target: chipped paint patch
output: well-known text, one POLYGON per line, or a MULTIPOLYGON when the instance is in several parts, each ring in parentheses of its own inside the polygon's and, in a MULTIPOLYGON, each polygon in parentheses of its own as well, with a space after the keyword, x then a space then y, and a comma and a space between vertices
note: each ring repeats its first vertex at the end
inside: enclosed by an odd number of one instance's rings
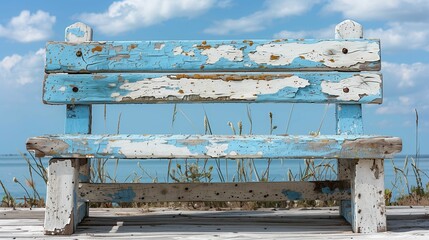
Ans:
POLYGON ((308 61, 319 62, 329 67, 350 67, 358 63, 362 63, 380 60, 379 51, 379 45, 376 43, 367 43, 360 41, 346 41, 344 42, 328 41, 312 43, 301 43, 297 42, 293 43, 285 43, 283 44, 273 43, 257 46, 255 52, 249 54, 249 58, 257 64, 264 64, 276 66, 289 65, 297 58, 304 59, 308 61), (342 52, 343 48, 348 49, 347 57, 343 57, 346 55, 342 52))
POLYGON ((157 50, 161 50, 165 47, 165 43, 155 43, 154 45, 154 49, 157 50))
POLYGON ((136 194, 132 188, 130 186, 129 188, 123 189, 121 189, 117 191, 112 194, 106 194, 106 196, 108 196, 112 202, 118 203, 125 202, 133 202, 136 196, 136 194))
MULTIPOLYGON (((206 152, 208 156, 213 157, 220 158, 218 157, 223 157, 227 155, 229 155, 225 152, 228 148, 228 144, 213 144, 213 143, 208 146, 206 146, 207 152, 206 152)), ((238 154, 235 151, 234 153, 236 154, 233 154, 234 156, 238 154)))
POLYGON ((288 198, 288 200, 298 200, 302 199, 302 193, 296 191, 288 190, 284 189, 286 190, 282 190, 282 194, 288 198))
POLYGON ((183 50, 181 46, 179 46, 173 49, 173 55, 181 55, 194 57, 195 55, 194 51, 192 50, 191 50, 187 52, 183 50))
POLYGON ((183 50, 181 46, 178 46, 174 48, 173 51, 173 55, 179 55, 183 53, 183 50))
POLYGON ((229 45, 222 45, 220 46, 215 48, 211 48, 205 49, 201 52, 201 55, 207 56, 207 59, 206 64, 213 64, 217 62, 222 58, 226 59, 230 61, 235 61, 235 62, 239 61, 243 61, 243 54, 242 50, 238 49, 233 46, 229 45))
POLYGON ((359 101, 362 97, 366 96, 377 95, 380 91, 381 79, 378 74, 363 73, 361 74, 352 76, 352 77, 344 79, 338 82, 322 81, 321 86, 322 92, 332 96, 336 96, 339 100, 350 101, 359 101))
POLYGON ((121 140, 109 141, 108 145, 102 152, 107 153, 112 151, 116 151, 125 157, 129 157, 132 158, 136 156, 160 156, 161 158, 165 158, 197 155, 189 151, 188 147, 178 147, 174 145, 170 144, 164 139, 154 139, 152 140, 141 141, 121 140))
POLYGON ((274 79, 270 81, 263 80, 245 79, 238 81, 231 81, 227 82, 221 79, 176 78, 175 76, 163 76, 158 78, 146 79, 136 82, 125 83, 120 86, 120 90, 127 90, 126 94, 118 96, 118 94, 110 95, 116 98, 116 101, 121 101, 125 99, 137 99, 144 96, 160 99, 170 96, 182 99, 190 95, 196 95, 202 98, 212 99, 225 98, 233 99, 254 100, 261 94, 273 94, 284 88, 292 88, 297 89, 306 87, 310 84, 308 80, 293 76, 282 78, 274 79))
POLYGON ((92 29, 87 25, 83 23, 79 22, 78 22, 71 25, 65 29, 65 40, 70 42, 79 43, 92 39, 92 29))

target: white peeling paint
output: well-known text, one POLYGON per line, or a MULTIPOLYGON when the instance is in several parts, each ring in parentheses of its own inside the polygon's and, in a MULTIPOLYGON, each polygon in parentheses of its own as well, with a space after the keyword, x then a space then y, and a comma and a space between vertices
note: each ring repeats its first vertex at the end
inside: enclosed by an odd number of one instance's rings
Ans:
POLYGON ((160 139, 155 139, 150 141, 136 142, 132 142, 129 140, 121 140, 109 141, 109 142, 106 148, 102 150, 105 153, 111 152, 111 149, 118 149, 119 153, 127 157, 132 158, 136 156, 158 156, 161 158, 165 157, 169 157, 192 156, 198 154, 191 153, 187 147, 178 147, 174 145, 168 144, 167 141, 160 139))
POLYGON ((173 50, 173 54, 175 55, 179 55, 183 53, 183 50, 181 46, 177 46, 179 47, 175 47, 173 50))
POLYGON ((267 44, 256 47, 256 52, 252 53, 249 53, 249 58, 257 64, 264 64, 276 66, 292 64, 290 63, 296 59, 300 58, 321 63, 329 67, 348 67, 361 63, 379 60, 379 46, 376 42, 371 43, 356 41, 347 41, 343 42, 333 41, 325 41, 312 44, 296 43, 279 44, 275 43, 267 44), (344 57, 343 48, 348 49, 347 57, 344 57))
POLYGON ((118 101, 121 101, 126 98, 136 99, 143 96, 152 97, 159 99, 163 99, 168 96, 172 96, 183 100, 186 96, 193 95, 197 95, 203 98, 207 98, 216 99, 222 97, 229 97, 230 99, 245 100, 255 100, 259 94, 273 94, 286 87, 297 88, 302 88, 310 85, 309 81, 295 76, 270 80, 260 80, 246 79, 239 81, 228 81, 208 79, 196 79, 190 78, 172 79, 168 76, 163 76, 158 78, 146 79, 137 82, 129 83, 125 83, 119 88, 129 92, 125 95, 119 95, 119 93, 114 93, 110 95, 118 101))
POLYGON ((59 88, 58 91, 65 92, 66 88, 67 87, 63 86, 59 88))
MULTIPOLYGON (((228 144, 218 144, 214 142, 210 142, 212 143, 208 146, 206 146, 207 151, 206 154, 211 157, 222 157, 227 155, 224 151, 228 149, 228 144)), ((236 152, 235 155, 237 155, 236 152)))
POLYGON ((204 49, 201 53, 201 55, 204 55, 208 57, 207 61, 205 62, 208 64, 213 64, 217 62, 222 58, 224 58, 230 61, 243 61, 243 52, 240 50, 230 45, 221 45, 220 47, 214 48, 204 49))
POLYGON ((381 231, 386 231, 386 215, 384 193, 384 172, 383 159, 377 159, 373 160, 359 160, 353 168, 352 171, 352 201, 355 205, 353 208, 352 218, 353 216, 352 227, 354 232, 367 233, 373 233, 381 231))
POLYGON ((111 97, 114 98, 120 97, 120 93, 115 92, 111 94, 111 97))
POLYGON ((195 55, 194 51, 192 50, 191 50, 187 52, 183 50, 181 46, 179 46, 173 49, 173 53, 174 55, 178 55, 182 54, 181 55, 194 57, 195 55))
POLYGON ((381 78, 376 74, 367 74, 363 73, 363 74, 356 75, 349 78, 344 79, 338 82, 322 81, 321 86, 322 92, 333 96, 337 96, 337 99, 347 101, 357 101, 361 99, 361 96, 368 95, 374 95, 378 94, 381 88, 381 78), (348 92, 343 91, 347 87, 348 92))
POLYGON ((76 22, 78 23, 75 23, 66 28, 65 33, 65 41, 77 43, 81 43, 87 41, 91 41, 92 37, 92 28, 89 26, 81 22, 76 22), (83 34, 79 36, 79 35, 74 34, 73 31, 75 29, 79 29, 83 34))
POLYGON ((45 231, 53 232, 61 229, 65 229, 66 225, 71 223, 72 212, 75 205, 74 186, 74 182, 77 181, 77 170, 72 167, 72 160, 58 160, 60 161, 55 161, 50 164, 48 172, 49 180, 47 184, 47 191, 45 219, 44 227, 45 231))
POLYGON ((358 39, 363 38, 363 29, 362 25, 354 21, 350 20, 346 20, 336 25, 335 30, 335 38, 338 39, 346 39, 344 38, 351 39, 358 39))

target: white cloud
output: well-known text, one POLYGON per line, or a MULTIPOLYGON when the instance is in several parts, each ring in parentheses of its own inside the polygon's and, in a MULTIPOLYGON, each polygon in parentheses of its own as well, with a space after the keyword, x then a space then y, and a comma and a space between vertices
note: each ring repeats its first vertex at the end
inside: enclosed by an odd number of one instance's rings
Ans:
POLYGON ((0 24, 0 37, 10 38, 20 42, 30 42, 44 40, 48 38, 52 35, 52 28, 56 20, 56 16, 52 16, 48 13, 40 10, 33 14, 26 10, 23 10, 18 16, 14 17, 4 26, 0 24))
POLYGON ((380 38, 382 43, 382 47, 388 49, 423 49, 429 52, 429 21, 427 22, 396 22, 388 23, 388 27, 386 28, 369 29, 364 32, 364 35, 368 38, 380 38))
POLYGON ((429 0, 391 0, 385 1, 363 0, 358 1, 340 0, 332 0, 325 5, 324 10, 328 12, 339 12, 346 18, 350 18, 357 21, 368 20, 376 20, 381 21, 387 26, 371 29, 364 29, 364 36, 371 38, 380 38, 382 41, 382 47, 386 49, 397 50, 423 49, 429 51, 429 0))
POLYGON ((320 1, 318 0, 266 0, 264 4, 264 9, 261 10, 254 13, 253 14, 236 19, 228 19, 216 22, 214 25, 204 30, 204 32, 212 34, 221 35, 237 34, 242 33, 255 32, 264 29, 272 20, 282 18, 289 16, 299 15, 307 11, 314 5, 320 1))
POLYGON ((25 85, 33 82, 38 80, 42 81, 44 73, 44 67, 45 49, 40 49, 36 52, 31 52, 24 55, 13 54, 13 55, 4 57, 0 62, 0 85, 12 86, 13 87, 25 85))
POLYGON ((412 89, 415 87, 419 88, 427 83, 426 79, 429 74, 429 64, 419 62, 410 64, 399 64, 395 63, 383 62, 382 69, 385 76, 390 82, 395 83, 397 89, 405 90, 408 88, 415 90, 419 89, 412 89))
MULTIPOLYGON (((429 21, 420 23, 414 22, 406 22, 402 23, 396 22, 388 23, 386 28, 364 29, 364 38, 373 38, 380 39, 381 41, 382 50, 409 50, 422 49, 429 52, 429 21)), ((285 30, 274 34, 273 38, 334 38, 334 33, 335 25, 329 26, 331 27, 316 30, 296 31, 291 31, 285 30)))
POLYGON ((427 82, 427 77, 429 74, 429 64, 419 62, 411 64, 403 64, 384 62, 382 65, 382 72, 383 72, 385 100, 383 104, 377 108, 376 113, 381 114, 412 114, 416 108, 417 109, 424 114, 428 114, 429 106, 429 88, 427 82))
POLYGON ((326 38, 324 39, 333 38, 335 35, 335 27, 334 25, 327 28, 320 29, 318 30, 298 31, 291 31, 285 30, 277 33, 272 37, 276 38, 280 38, 284 39, 291 38, 326 38))
POLYGON ((232 1, 233 0, 220 0, 217 2, 217 6, 220 8, 228 8, 233 6, 234 5, 232 1))
POLYGON ((404 20, 409 21, 421 21, 428 18, 429 5, 429 1, 425 0, 389 0, 385 1, 375 0, 362 0, 358 1, 342 0, 332 0, 323 8, 327 11, 332 12, 340 12, 344 17, 359 20, 382 20, 387 21, 391 20, 396 21, 400 21, 404 20))
MULTIPOLYGON (((114 2, 110 5, 107 11, 100 13, 87 13, 81 14, 79 18, 80 20, 96 27, 100 31, 105 34, 114 35, 132 30, 157 24, 170 19, 182 17, 191 18, 203 13, 216 4, 215 0, 130 0, 123 0, 114 2)), ((228 1, 221 2, 224 6, 228 6, 228 1)))

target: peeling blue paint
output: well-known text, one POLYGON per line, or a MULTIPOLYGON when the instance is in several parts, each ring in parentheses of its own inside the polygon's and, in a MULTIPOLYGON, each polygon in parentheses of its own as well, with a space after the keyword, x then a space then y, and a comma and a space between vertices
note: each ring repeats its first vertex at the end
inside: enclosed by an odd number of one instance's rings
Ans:
POLYGON ((288 198, 288 200, 301 200, 302 198, 302 193, 290 190, 285 190, 287 189, 283 190, 282 189, 282 194, 288 198))
POLYGON ((110 201, 118 203, 123 202, 131 202, 135 201, 136 194, 133 190, 132 187, 127 188, 129 189, 123 189, 116 192, 112 194, 107 194, 108 197, 110 197, 110 201))
POLYGON ((86 33, 79 28, 70 28, 66 29, 67 33, 66 31, 66 36, 67 38, 67 34, 70 33, 78 37, 83 37, 85 34, 86 33))
MULTIPOLYGON (((210 41, 195 41, 109 41, 101 43, 96 42, 77 44, 77 45, 60 42, 52 42, 47 44, 46 55, 46 72, 65 72, 88 71, 94 72, 113 71, 129 72, 142 71, 228 71, 258 69, 261 71, 303 69, 336 70, 346 68, 361 71, 360 60, 350 66, 342 66, 330 67, 322 62, 303 59, 298 56, 293 59, 291 63, 276 65, 265 63, 258 64, 250 59, 249 55, 257 51, 257 47, 268 44, 273 45, 293 43, 304 44, 312 44, 327 41, 334 41, 339 42, 338 47, 343 42, 348 40, 291 40, 276 42, 269 40, 257 40, 249 41, 245 40, 227 41, 216 40, 210 41), (202 54, 204 50, 217 48, 223 45, 229 45, 242 51, 243 56, 243 60, 239 61, 233 60, 228 60, 223 57, 214 64, 207 64, 208 56, 202 54), (174 53, 174 49, 179 46, 183 49, 183 53, 174 53), (75 57, 78 50, 82 51, 84 57, 75 57), (164 47, 161 49, 157 48, 161 43, 164 47), (192 52, 194 53, 186 55, 186 52, 192 52), (123 47, 121 49, 117 48, 119 46, 123 47)), ((380 70, 380 58, 377 60, 373 60, 365 62, 366 70, 380 70)), ((358 42, 364 42, 368 44, 376 43, 379 46, 379 40, 360 40, 356 39, 351 41, 358 42)), ((337 55, 340 58, 351 58, 345 54, 337 55)), ((82 34, 76 30, 76 34, 82 34)))
MULTIPOLYGON (((123 84, 130 84, 148 81, 152 79, 170 75, 172 74, 152 73, 134 73, 118 74, 112 73, 87 75, 83 74, 76 75, 72 74, 50 74, 46 77, 44 87, 44 94, 43 98, 46 103, 59 104, 84 104, 127 103, 131 101, 138 103, 179 102, 204 102, 208 101, 213 102, 258 102, 262 103, 267 102, 326 103, 376 103, 381 99, 382 95, 381 82, 377 93, 366 96, 357 101, 341 100, 334 96, 330 96, 322 92, 321 85, 322 81, 337 83, 344 79, 351 77, 357 73, 344 73, 334 72, 328 73, 310 72, 290 73, 290 74, 308 81, 309 85, 305 87, 296 88, 292 87, 286 87, 274 93, 262 93, 267 90, 260 88, 261 94, 258 94, 254 100, 241 99, 223 100, 219 100, 215 98, 200 99, 200 100, 194 98, 190 100, 177 98, 178 99, 171 98, 170 94, 161 95, 153 99, 143 98, 129 99, 119 102, 113 94, 120 96, 125 96, 132 91, 124 89, 123 84), (73 87, 77 87, 78 91, 73 91, 73 87)), ((256 80, 259 73, 234 73, 235 76, 245 75, 248 76, 255 75, 256 80)), ((275 78, 270 81, 285 81, 280 78, 275 80, 276 73, 266 74, 275 78)), ((179 89, 166 85, 163 90, 173 89, 179 91, 179 89)), ((200 93, 195 92, 190 95, 196 95, 200 93)), ((205 81, 203 80, 192 80, 195 81, 205 81)), ((140 96, 143 97, 152 97, 150 96, 140 96)))
MULTIPOLYGON (((77 157, 124 158, 174 158, 178 157, 187 158, 254 158, 258 159, 269 158, 335 158, 362 159, 385 158, 396 152, 397 148, 388 149, 376 145, 373 139, 381 139, 376 136, 357 135, 325 135, 316 137, 310 136, 284 136, 262 135, 235 136, 199 135, 83 135, 73 134, 71 135, 58 135, 45 137, 47 141, 61 141, 54 144, 58 149, 46 149, 46 154, 61 158, 77 157), (357 139, 363 140, 367 139, 372 143, 361 149, 351 143, 357 139), (156 149, 163 149, 162 154, 156 149), (148 143, 151 147, 147 149, 148 143), (126 147, 132 145, 133 147, 126 147)), ((400 139, 385 137, 386 142, 394 140, 395 144, 400 144, 400 139)), ((379 141, 382 145, 385 141, 379 141)), ((44 150, 39 147, 39 151, 44 150)))
POLYGON ((321 189, 322 193, 327 194, 332 194, 339 191, 339 190, 338 188, 332 189, 329 187, 324 187, 321 189))

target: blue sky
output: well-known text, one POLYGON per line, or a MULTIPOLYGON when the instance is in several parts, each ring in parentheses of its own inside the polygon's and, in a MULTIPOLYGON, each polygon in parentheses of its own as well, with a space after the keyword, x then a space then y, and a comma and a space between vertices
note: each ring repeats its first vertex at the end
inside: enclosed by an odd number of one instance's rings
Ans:
MULTIPOLYGON (((345 19, 351 19, 363 24, 365 38, 380 38, 382 46, 382 72, 384 76, 384 103, 380 105, 364 105, 365 133, 398 136, 404 139, 404 154, 415 152, 415 108, 419 114, 419 145, 421 153, 429 153, 426 147, 429 143, 429 81, 429 8, 429 0, 391 0, 385 1, 363 0, 358 1, 340 0, 272 0, 260 1, 238 0, 145 0, 99 1, 91 0, 59 1, 50 0, 40 1, 15 0, 12 4, 3 5, 0 20, 0 154, 24 152, 26 138, 51 133, 63 133, 65 107, 45 105, 41 103, 44 57, 44 46, 47 41, 62 41, 64 37, 64 28, 78 20, 94 27, 94 40, 156 40, 179 39, 258 39, 285 38, 334 38, 334 26, 345 19)), ((192 104, 179 105, 175 121, 172 125, 173 105, 108 106, 104 121, 104 106, 94 106, 94 133, 116 133, 120 117, 120 133, 204 133, 204 112, 208 116, 214 134, 228 134, 232 132, 229 122, 236 128, 239 121, 243 122, 243 133, 249 133, 250 123, 247 116, 247 108, 251 110, 253 133, 266 134, 270 131, 269 111, 273 113, 274 134, 306 134, 320 130, 322 134, 333 134, 335 129, 333 107, 324 105, 259 104, 192 104)))

